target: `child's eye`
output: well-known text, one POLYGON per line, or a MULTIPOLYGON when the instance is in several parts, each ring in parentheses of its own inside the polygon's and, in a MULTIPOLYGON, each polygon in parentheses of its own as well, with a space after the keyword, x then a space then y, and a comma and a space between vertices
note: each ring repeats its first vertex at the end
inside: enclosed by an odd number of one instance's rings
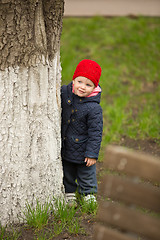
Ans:
POLYGON ((78 83, 79 83, 83 82, 79 80, 78 83))
POLYGON ((91 87, 91 85, 89 84, 86 85, 89 87, 91 87))

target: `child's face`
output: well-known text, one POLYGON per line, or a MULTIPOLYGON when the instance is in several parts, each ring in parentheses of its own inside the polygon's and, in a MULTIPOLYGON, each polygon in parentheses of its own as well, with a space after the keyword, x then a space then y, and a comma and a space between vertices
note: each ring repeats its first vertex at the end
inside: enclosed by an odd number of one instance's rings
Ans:
POLYGON ((89 79, 85 77, 81 76, 78 77, 73 80, 74 88, 74 93, 80 97, 85 97, 89 96, 94 89, 95 87, 94 83, 89 79))

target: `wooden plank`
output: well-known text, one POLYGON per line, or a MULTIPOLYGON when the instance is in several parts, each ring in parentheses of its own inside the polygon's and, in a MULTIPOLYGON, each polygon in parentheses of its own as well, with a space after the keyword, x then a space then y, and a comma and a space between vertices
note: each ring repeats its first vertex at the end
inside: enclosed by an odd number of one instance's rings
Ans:
POLYGON ((94 231, 94 233, 93 240, 134 240, 136 239, 130 236, 117 231, 107 227, 105 227, 99 224, 96 224, 94 231))
POLYGON ((101 193, 107 196, 112 198, 114 200, 118 200, 123 201, 130 204, 134 204, 141 207, 148 208, 151 210, 160 212, 160 189, 159 187, 151 186, 151 184, 145 183, 147 184, 133 182, 132 180, 118 176, 112 175, 106 175, 102 180, 103 184, 100 185, 99 190, 101 193))
POLYGON ((123 172, 127 174, 130 174, 134 176, 138 176, 148 180, 153 181, 160 183, 160 160, 149 155, 132 151, 122 147, 116 146, 108 146, 106 149, 105 159, 104 163, 104 167, 121 172, 123 172))
POLYGON ((100 221, 106 224, 109 224, 127 231, 136 233, 153 240, 159 240, 160 238, 160 220, 137 211, 126 207, 116 203, 106 202, 105 202, 100 205, 97 216, 98 221, 100 221))

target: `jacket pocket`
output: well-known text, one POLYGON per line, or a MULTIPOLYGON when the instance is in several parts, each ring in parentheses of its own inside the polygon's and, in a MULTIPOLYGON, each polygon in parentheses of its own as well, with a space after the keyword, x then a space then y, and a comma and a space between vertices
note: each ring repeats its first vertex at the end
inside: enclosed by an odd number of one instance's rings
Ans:
POLYGON ((76 137, 72 136, 72 138, 73 142, 78 144, 86 142, 88 139, 88 137, 84 136, 80 136, 76 137))

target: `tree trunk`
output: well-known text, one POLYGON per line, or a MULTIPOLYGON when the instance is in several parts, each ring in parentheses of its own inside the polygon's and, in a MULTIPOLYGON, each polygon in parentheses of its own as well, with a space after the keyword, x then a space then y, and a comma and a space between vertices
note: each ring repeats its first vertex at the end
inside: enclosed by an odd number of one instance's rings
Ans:
POLYGON ((21 216, 27 202, 35 205, 37 198, 43 203, 47 200, 51 199, 55 196, 59 196, 63 195, 62 167, 60 153, 61 149, 60 126, 61 113, 60 98, 60 84, 61 74, 59 44, 62 25, 62 21, 64 2, 63 0, 1 0, 0 5, 0 205, 0 221, 3 225, 10 222, 15 222, 21 216))

